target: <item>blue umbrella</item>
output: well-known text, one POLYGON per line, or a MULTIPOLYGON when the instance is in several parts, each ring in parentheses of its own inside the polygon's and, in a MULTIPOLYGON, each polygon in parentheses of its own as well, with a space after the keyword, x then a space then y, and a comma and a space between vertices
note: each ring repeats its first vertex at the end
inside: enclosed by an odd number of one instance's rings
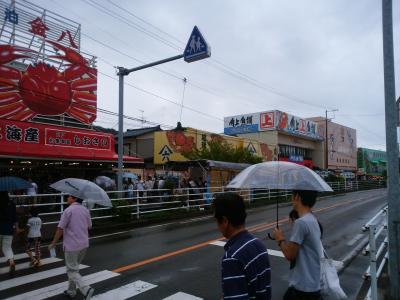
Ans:
POLYGON ((32 187, 31 183, 21 178, 12 176, 6 176, 4 177, 0 177, 0 191, 7 191, 24 190, 32 187))
POLYGON ((138 178, 139 177, 135 174, 129 172, 125 172, 124 174, 123 172, 123 178, 129 178, 127 179, 137 180, 138 178))

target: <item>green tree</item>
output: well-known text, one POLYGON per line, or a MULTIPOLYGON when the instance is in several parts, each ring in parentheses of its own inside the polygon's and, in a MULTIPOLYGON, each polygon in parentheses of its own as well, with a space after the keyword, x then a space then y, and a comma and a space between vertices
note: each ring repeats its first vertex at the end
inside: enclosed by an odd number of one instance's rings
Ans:
POLYGON ((207 146, 201 149, 196 148, 192 151, 187 153, 182 153, 185 157, 191 160, 205 159, 228 162, 253 164, 262 162, 262 158, 250 152, 249 150, 242 147, 235 147, 229 144, 225 141, 208 141, 207 146))

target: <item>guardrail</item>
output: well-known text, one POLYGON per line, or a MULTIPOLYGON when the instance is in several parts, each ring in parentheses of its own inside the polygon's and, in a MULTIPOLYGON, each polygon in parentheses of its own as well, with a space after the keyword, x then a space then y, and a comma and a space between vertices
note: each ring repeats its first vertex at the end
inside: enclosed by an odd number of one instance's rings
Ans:
MULTIPOLYGON (((224 187, 209 187, 207 188, 178 188, 173 190, 165 189, 141 190, 107 191, 108 194, 113 204, 113 208, 97 207, 89 208, 92 216, 92 220, 100 220, 126 216, 126 218, 133 216, 138 220, 142 216, 147 216, 158 213, 172 211, 183 211, 204 210, 211 206, 212 198, 214 194, 223 193, 227 189, 224 187)), ((32 206, 38 207, 39 215, 42 219, 44 225, 57 224, 66 204, 66 194, 39 194, 34 196, 22 195, 15 196, 15 195, 10 196, 15 202, 20 210, 26 211, 32 206)), ((242 189, 239 192, 249 204, 250 206, 265 203, 271 203, 278 198, 288 201, 291 194, 289 191, 280 191, 264 189, 242 189)), ((329 183, 334 192, 346 192, 384 187, 384 181, 354 181, 352 182, 339 182, 329 183)))
POLYGON ((369 243, 366 247, 363 252, 364 256, 369 254, 370 258, 370 263, 368 267, 363 276, 364 280, 370 280, 370 287, 364 300, 378 300, 378 290, 377 286, 378 280, 388 259, 388 251, 387 244, 388 246, 387 227, 387 217, 388 207, 386 206, 381 210, 370 220, 363 226, 363 231, 369 231, 369 243), (377 250, 377 243, 381 243, 380 244, 377 250))

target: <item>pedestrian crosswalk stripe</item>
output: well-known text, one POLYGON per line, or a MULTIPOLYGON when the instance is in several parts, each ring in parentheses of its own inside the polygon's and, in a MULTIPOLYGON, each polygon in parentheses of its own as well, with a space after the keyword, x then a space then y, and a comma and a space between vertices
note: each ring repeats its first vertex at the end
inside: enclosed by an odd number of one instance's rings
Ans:
MULTIPOLYGON (((63 282, 49 286, 22 294, 12 297, 4 299, 6 300, 40 300, 49 298, 63 293, 63 291, 67 289, 68 285, 68 281, 63 282)), ((105 270, 99 272, 90 274, 83 277, 84 282, 89 285, 90 285, 121 275, 117 273, 105 270)))
MULTIPOLYGON (((65 266, 57 268, 48 270, 27 275, 19 277, 14 278, 0 282, 0 291, 25 284, 40 280, 49 278, 66 273, 66 268, 65 266)), ((80 265, 79 268, 82 269, 89 267, 85 265, 80 265)))
POLYGON ((223 247, 226 243, 225 241, 221 241, 217 240, 218 241, 211 242, 210 245, 221 246, 223 247))
MULTIPOLYGON (((284 257, 284 253, 283 255, 282 251, 275 250, 271 249, 267 249, 269 255, 274 256, 280 257, 284 257)), ((211 242, 210 245, 213 245, 222 247, 227 243, 223 241, 213 241, 215 242, 211 242)))
POLYGON ((105 293, 94 296, 92 299, 101 300, 107 300, 111 299, 116 300, 124 300, 142 293, 158 286, 156 285, 142 281, 139 280, 112 290, 109 291, 105 293))
MULTIPOLYGON (((41 265, 45 265, 57 262, 62 261, 62 259, 50 257, 51 258, 46 258, 41 260, 41 265)), ((26 262, 24 263, 16 264, 16 271, 30 268, 30 262, 26 262)), ((9 266, 0 268, 0 274, 5 274, 9 272, 9 266)))
MULTIPOLYGON (((17 260, 27 258, 29 257, 28 254, 24 253, 22 253, 14 255, 14 260, 17 260)), ((7 262, 8 259, 4 257, 1 257, 0 259, 0 263, 4 263, 7 262)))
POLYGON ((163 299, 164 300, 203 300, 203 299, 192 295, 181 292, 179 292, 177 293, 172 295, 168 297, 163 299))
POLYGON ((279 251, 271 249, 267 249, 269 255, 281 257, 284 257, 284 255, 282 251, 279 251))

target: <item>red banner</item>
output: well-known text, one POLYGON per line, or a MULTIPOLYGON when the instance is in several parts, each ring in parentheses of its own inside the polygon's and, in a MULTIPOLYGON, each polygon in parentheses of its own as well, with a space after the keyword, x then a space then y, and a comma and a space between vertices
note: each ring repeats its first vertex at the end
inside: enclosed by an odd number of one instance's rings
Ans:
MULTIPOLYGON (((79 129, 68 128, 57 126, 39 124, 28 122, 22 122, 0 119, 0 156, 39 158, 45 159, 49 158, 104 161, 117 162, 117 155, 114 149, 115 145, 114 136, 109 134, 79 129)), ((124 157, 125 162, 143 162, 141 158, 128 157, 124 157)))

